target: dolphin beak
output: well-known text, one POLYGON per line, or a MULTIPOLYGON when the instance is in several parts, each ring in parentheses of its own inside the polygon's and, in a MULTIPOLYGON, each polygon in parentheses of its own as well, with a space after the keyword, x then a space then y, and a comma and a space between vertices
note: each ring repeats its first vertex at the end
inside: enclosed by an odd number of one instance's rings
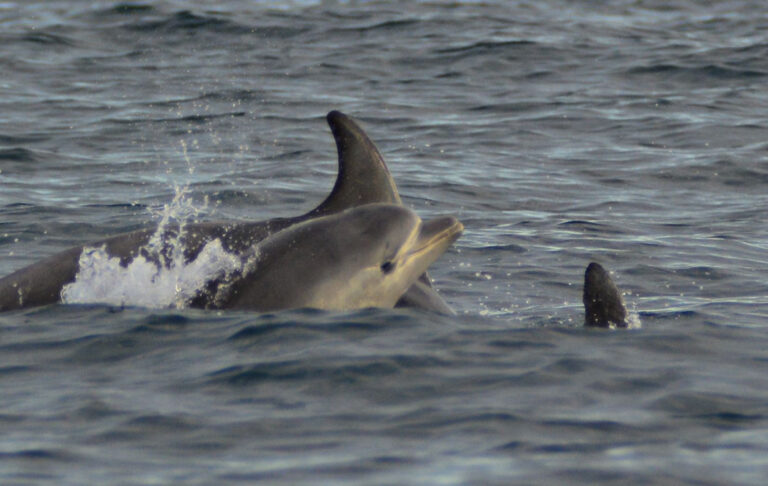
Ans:
POLYGON ((460 236, 465 227, 454 217, 446 216, 427 221, 422 222, 417 238, 408 254, 409 257, 426 257, 430 263, 435 260, 460 236))

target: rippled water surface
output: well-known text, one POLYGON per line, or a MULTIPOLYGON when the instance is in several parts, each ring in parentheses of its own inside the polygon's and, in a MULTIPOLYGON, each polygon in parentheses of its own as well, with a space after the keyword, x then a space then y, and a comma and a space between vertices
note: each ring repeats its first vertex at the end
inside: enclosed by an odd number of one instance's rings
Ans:
POLYGON ((593 2, 547 0, 536 2, 202 2, 0 2, 0 275, 74 245, 153 224, 180 188, 187 188, 196 220, 259 220, 302 213, 316 205, 332 188, 337 153, 324 116, 334 108, 358 118, 387 160, 405 203, 424 218, 451 213, 464 222, 466 233, 430 270, 437 288, 458 313, 455 318, 407 310, 367 310, 345 313, 300 310, 269 314, 61 305, 0 314, 0 484, 17 484, 317 484, 762 484, 768 472, 768 226, 768 11, 762 2, 629 1, 593 2), (643 327, 629 332, 584 330, 581 291, 584 267, 594 259, 611 269, 643 327))

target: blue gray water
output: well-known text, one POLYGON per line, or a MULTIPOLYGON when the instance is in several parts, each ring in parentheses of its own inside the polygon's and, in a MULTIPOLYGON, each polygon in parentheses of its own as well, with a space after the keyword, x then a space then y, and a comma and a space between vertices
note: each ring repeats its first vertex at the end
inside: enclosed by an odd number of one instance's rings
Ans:
POLYGON ((201 219, 260 219, 303 212, 321 200, 334 182, 335 148, 323 116, 334 108, 358 118, 384 154, 406 204, 425 217, 453 213, 467 226, 464 236, 430 270, 457 317, 381 309, 336 314, 307 310, 265 314, 57 305, 0 315, 0 483, 7 484, 300 484, 763 484, 768 472, 768 94, 768 11, 761 0, 717 2, 676 1, 286 2, 84 2, 0 1, 0 274, 5 274, 74 244, 151 225, 179 187, 189 187, 201 219), (584 330, 580 299, 583 270, 592 259, 610 268, 643 326, 630 332, 584 330))

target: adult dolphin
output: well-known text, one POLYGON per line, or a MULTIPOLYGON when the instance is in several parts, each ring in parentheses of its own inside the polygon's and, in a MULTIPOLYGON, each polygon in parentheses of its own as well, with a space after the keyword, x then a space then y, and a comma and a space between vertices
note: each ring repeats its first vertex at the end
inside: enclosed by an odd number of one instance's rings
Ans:
POLYGON ((193 304, 200 307, 269 311, 307 307, 331 310, 345 310, 369 307, 393 307, 403 294, 449 246, 462 233, 463 227, 454 217, 444 217, 424 222, 411 210, 400 205, 384 204, 370 204, 296 224, 268 237, 255 246, 251 255, 243 255, 245 265, 238 275, 225 277, 213 288, 206 289, 193 304))
MULTIPOLYGON (((75 280, 80 255, 84 247, 104 247, 110 256, 119 257, 125 266, 139 254, 162 261, 170 250, 166 242, 179 240, 182 244, 185 258, 192 261, 208 243, 218 238, 227 251, 239 254, 247 251, 268 236, 298 223, 369 203, 401 203, 395 184, 377 148, 361 128, 349 117, 338 111, 332 111, 327 116, 337 147, 339 168, 336 182, 329 196, 315 208, 301 216, 254 222, 208 222, 184 225, 183 230, 173 224, 164 229, 163 240, 167 245, 152 255, 147 246, 157 229, 146 229, 124 234, 69 249, 14 272, 0 280, 0 311, 50 304, 60 301, 62 287, 75 280)), ((413 286, 413 292, 407 291, 402 300, 402 305, 411 305, 446 313, 452 312, 431 286, 425 273, 413 286)))
POLYGON ((611 327, 622 328, 630 327, 627 319, 628 315, 620 292, 607 271, 599 263, 591 262, 585 272, 585 279, 583 293, 583 302, 585 309, 585 326, 590 327, 598 327, 607 328, 611 327))

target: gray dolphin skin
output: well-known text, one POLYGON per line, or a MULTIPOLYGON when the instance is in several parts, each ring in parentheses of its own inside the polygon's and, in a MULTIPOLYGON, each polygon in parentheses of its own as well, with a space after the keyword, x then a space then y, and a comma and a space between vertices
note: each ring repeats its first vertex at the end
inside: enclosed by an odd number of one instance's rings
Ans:
MULTIPOLYGON (((166 227, 163 237, 166 242, 180 239, 187 262, 194 260, 206 244, 218 238, 226 251, 237 254, 247 253, 261 240, 284 229, 299 223, 355 207, 373 203, 401 204, 397 188, 378 150, 370 139, 353 119, 337 111, 332 111, 326 116, 337 146, 338 156, 338 174, 335 185, 327 198, 314 209, 300 216, 253 222, 206 222, 185 225, 181 236, 179 226, 166 227)), ((138 255, 162 261, 164 255, 149 255, 145 247, 157 229, 147 229, 116 236, 69 249, 24 268, 0 279, 0 311, 43 305, 59 302, 62 288, 76 279, 79 257, 84 247, 105 247, 109 256, 121 258, 121 264, 126 265, 138 255)), ((413 285, 413 291, 407 289, 398 305, 411 306, 444 313, 453 312, 432 287, 425 272, 413 285)))
POLYGON ((424 222, 412 211, 402 206, 387 204, 370 204, 294 225, 265 239, 254 248, 254 255, 241 276, 195 302, 203 307, 265 311, 307 307, 330 310, 346 310, 370 307, 392 308, 402 295, 449 246, 464 231, 461 223, 453 217, 444 217, 424 222))
POLYGON ((620 292, 608 273, 599 263, 591 262, 585 272, 585 278, 583 296, 583 301, 585 309, 585 325, 589 327, 605 327, 628 328, 627 312, 620 292))

